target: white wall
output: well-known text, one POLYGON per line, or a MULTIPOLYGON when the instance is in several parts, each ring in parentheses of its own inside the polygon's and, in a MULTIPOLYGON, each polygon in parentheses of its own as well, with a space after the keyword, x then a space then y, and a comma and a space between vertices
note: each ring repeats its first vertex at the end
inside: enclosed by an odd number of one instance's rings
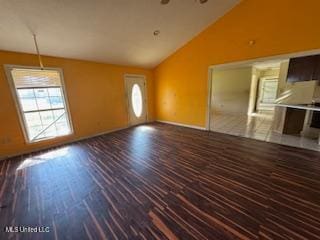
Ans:
POLYGON ((211 104, 213 114, 219 114, 223 113, 230 114, 247 114, 248 110, 249 98, 251 84, 252 72, 252 67, 242 67, 244 68, 230 69, 220 70, 214 69, 212 76, 212 102, 211 104))

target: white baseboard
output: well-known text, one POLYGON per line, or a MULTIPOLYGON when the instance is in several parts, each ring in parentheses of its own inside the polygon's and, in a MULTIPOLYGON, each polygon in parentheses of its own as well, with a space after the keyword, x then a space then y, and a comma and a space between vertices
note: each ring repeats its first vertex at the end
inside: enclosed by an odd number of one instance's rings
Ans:
POLYGON ((204 131, 207 130, 205 127, 201 127, 194 125, 183 124, 175 122, 168 121, 156 120, 156 122, 164 123, 168 124, 173 125, 184 127, 191 128, 204 131))
POLYGON ((0 161, 3 160, 14 157, 19 156, 24 154, 28 154, 52 148, 61 146, 63 145, 72 143, 84 140, 95 137, 115 132, 126 129, 132 127, 130 126, 126 126, 126 127, 114 129, 99 133, 90 135, 89 136, 81 137, 75 139, 69 140, 54 144, 49 145, 24 151, 23 151, 9 155, 0 157, 0 161))

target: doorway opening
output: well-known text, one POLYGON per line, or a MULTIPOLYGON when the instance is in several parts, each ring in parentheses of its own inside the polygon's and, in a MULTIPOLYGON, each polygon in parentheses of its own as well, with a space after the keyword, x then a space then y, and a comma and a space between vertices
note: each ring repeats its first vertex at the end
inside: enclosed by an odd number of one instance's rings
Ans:
MULTIPOLYGON (((317 124, 320 118, 320 83, 320 70, 311 69, 306 75, 306 69, 300 66, 306 66, 306 62, 311 58, 317 60, 319 55, 313 55, 309 56, 308 52, 298 54, 246 61, 214 66, 210 67, 207 128, 208 130, 223 133, 293 146, 311 149, 320 151, 320 124, 317 124)), ((315 65, 320 67, 320 63, 315 65)))
POLYGON ((241 136, 256 138, 263 140, 268 136, 272 128, 276 100, 279 82, 280 69, 281 61, 273 61, 271 62, 256 63, 243 65, 237 65, 225 68, 214 68, 212 71, 211 81, 212 87, 211 95, 210 130, 220 132, 241 136))
POLYGON ((273 111, 274 109, 274 105, 276 101, 277 97, 278 79, 277 75, 273 77, 264 77, 259 79, 259 87, 257 99, 256 108, 257 111, 273 111))

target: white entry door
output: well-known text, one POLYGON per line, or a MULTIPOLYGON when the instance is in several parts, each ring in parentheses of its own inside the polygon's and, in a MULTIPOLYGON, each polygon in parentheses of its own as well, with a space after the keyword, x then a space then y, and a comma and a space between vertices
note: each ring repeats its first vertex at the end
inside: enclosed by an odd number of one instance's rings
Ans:
POLYGON ((128 107, 128 111, 129 125, 136 125, 141 124, 147 121, 147 117, 146 86, 146 80, 144 76, 132 75, 126 75, 125 78, 125 82, 127 95, 128 107))

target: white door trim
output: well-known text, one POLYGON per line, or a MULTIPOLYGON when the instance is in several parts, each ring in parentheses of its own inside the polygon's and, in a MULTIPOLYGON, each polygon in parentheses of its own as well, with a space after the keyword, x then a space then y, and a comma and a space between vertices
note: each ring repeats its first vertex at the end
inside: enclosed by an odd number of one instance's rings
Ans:
MULTIPOLYGON (((262 98, 261 94, 264 93, 263 90, 263 86, 266 82, 271 81, 275 82, 277 83, 276 94, 278 90, 279 78, 278 76, 265 76, 267 77, 263 77, 259 78, 258 89, 258 93, 256 97, 256 109, 258 110, 262 110, 258 108, 261 107, 260 104, 265 104, 260 102, 262 98)), ((269 104, 270 106, 274 106, 274 104, 269 104)))
POLYGON ((127 109, 127 124, 128 126, 132 126, 133 125, 130 121, 130 106, 128 92, 128 85, 126 80, 129 78, 139 78, 143 79, 145 83, 144 86, 144 97, 145 95, 144 103, 146 114, 146 121, 144 122, 148 122, 149 120, 149 116, 148 101, 147 86, 148 82, 146 77, 145 75, 135 74, 124 74, 124 78, 125 94, 125 98, 127 109))
POLYGON ((208 90, 207 95, 208 93, 207 102, 206 119, 206 124, 205 129, 209 131, 210 131, 211 125, 211 111, 212 93, 212 79, 213 69, 209 67, 208 72, 208 83, 207 81, 208 90))

